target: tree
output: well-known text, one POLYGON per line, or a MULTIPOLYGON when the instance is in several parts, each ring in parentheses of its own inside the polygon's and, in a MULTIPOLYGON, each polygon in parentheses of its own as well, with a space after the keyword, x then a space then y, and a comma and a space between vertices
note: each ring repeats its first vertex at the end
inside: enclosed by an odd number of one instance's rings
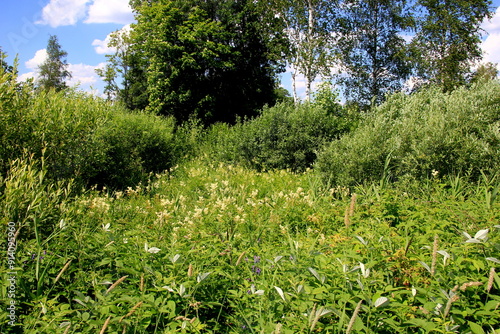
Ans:
POLYGON ((7 54, 4 52, 3 51, 1 47, 0 48, 0 68, 2 68, 4 72, 13 73, 14 69, 14 67, 8 64, 5 59, 7 58, 7 54))
POLYGON ((66 78, 71 78, 71 73, 67 70, 68 66, 66 59, 67 53, 61 49, 61 46, 58 42, 57 36, 53 35, 50 35, 47 47, 47 58, 39 67, 39 73, 38 84, 41 89, 45 90, 54 89, 57 91, 67 88, 65 81, 66 78))
POLYGON ((282 32, 278 31, 270 32, 266 14, 258 10, 258 4, 251 0, 235 1, 200 0, 178 1, 159 0, 154 2, 137 0, 130 3, 136 12, 137 24, 133 26, 134 50, 145 57, 149 99, 149 109, 161 114, 171 114, 181 121, 185 120, 194 115, 200 118, 206 123, 221 121, 233 122, 236 115, 254 115, 259 108, 266 104, 273 104, 276 98, 274 91, 277 85, 276 73, 283 70, 275 53, 274 42, 282 32))
POLYGON ((338 50, 341 62, 342 75, 339 80, 345 87, 345 95, 347 99, 354 100, 364 106, 381 103, 387 94, 401 89, 404 82, 411 73, 411 67, 408 58, 406 43, 401 34, 412 25, 412 20, 407 11, 405 0, 371 0, 365 1, 353 0, 344 3, 340 27, 340 36, 338 40, 338 50))
POLYGON ((471 83, 475 83, 485 81, 490 81, 498 78, 499 71, 498 70, 498 64, 488 62, 480 65, 474 72, 471 77, 470 81, 471 83))
POLYGON ((108 61, 105 70, 97 69, 96 71, 106 83, 105 92, 108 96, 108 98, 113 97, 122 102, 129 110, 142 110, 146 108, 148 104, 148 96, 145 59, 137 49, 133 47, 131 34, 129 29, 121 29, 112 33, 110 37, 110 41, 107 46, 115 49, 115 54, 106 55, 108 61), (119 76, 122 78, 122 83, 120 88, 116 82, 119 76))
POLYGON ((338 1, 316 0, 270 0, 269 5, 271 9, 284 23, 290 44, 290 51, 287 55, 287 60, 291 67, 292 80, 294 99, 296 104, 298 100, 296 84, 297 73, 303 74, 306 80, 306 96, 310 101, 312 93, 311 85, 319 75, 329 76, 333 58, 331 53, 333 29, 338 5, 338 1))
POLYGON ((113 100, 116 96, 119 90, 115 80, 117 76, 117 72, 114 66, 108 63, 103 69, 99 68, 96 68, 95 71, 103 80, 106 84, 104 88, 104 94, 106 94, 108 101, 113 100))
POLYGON ((458 86, 466 84, 467 78, 470 74, 472 65, 482 58, 482 52, 480 47, 482 30, 480 26, 484 19, 492 17, 491 0, 472 0, 468 1, 458 0, 418 0, 421 11, 418 21, 417 33, 413 43, 418 66, 418 74, 423 78, 442 87, 444 91, 450 91, 458 86))

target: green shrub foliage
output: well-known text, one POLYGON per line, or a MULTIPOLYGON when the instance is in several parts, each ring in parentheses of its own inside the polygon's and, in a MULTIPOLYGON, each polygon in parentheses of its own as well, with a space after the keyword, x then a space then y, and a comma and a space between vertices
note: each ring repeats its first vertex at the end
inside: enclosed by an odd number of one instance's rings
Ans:
POLYGON ((324 176, 333 183, 346 185, 389 178, 420 178, 437 172, 441 175, 454 174, 466 174, 476 179, 482 171, 494 171, 500 167, 500 83, 493 81, 486 83, 475 85, 468 89, 463 88, 447 94, 436 88, 430 88, 414 95, 396 94, 383 104, 354 131, 338 141, 332 142, 326 150, 319 155, 317 166, 324 176))
POLYGON ((104 142, 104 163, 95 176, 92 183, 106 185, 113 187, 124 188, 146 180, 146 175, 151 172, 161 172, 171 167, 175 159, 176 145, 174 138, 174 122, 172 118, 165 118, 144 113, 134 113, 124 112, 114 114, 107 125, 99 128, 96 136, 100 142, 104 142))
POLYGON ((130 186, 147 179, 149 172, 160 172, 171 167, 179 155, 184 154, 182 140, 174 137, 175 126, 172 119, 145 114, 128 112, 122 107, 113 105, 99 98, 91 96, 85 93, 68 90, 57 92, 50 90, 46 92, 34 93, 29 87, 16 84, 11 74, 1 74, 0 85, 0 136, 2 144, 0 148, 0 174, 5 176, 10 167, 10 162, 27 154, 33 155, 34 159, 44 158, 47 178, 53 180, 62 180, 73 179, 78 187, 97 185, 117 188, 130 186))
POLYGON ((211 136, 217 143, 217 153, 221 158, 238 162, 258 170, 281 169, 290 169, 294 171, 302 171, 312 166, 316 158, 317 151, 321 149, 325 143, 337 139, 348 127, 348 121, 339 111, 335 114, 329 112, 319 104, 303 104, 296 106, 286 103, 281 103, 271 107, 264 108, 259 117, 241 122, 231 129, 226 129, 220 125, 213 127, 211 136))

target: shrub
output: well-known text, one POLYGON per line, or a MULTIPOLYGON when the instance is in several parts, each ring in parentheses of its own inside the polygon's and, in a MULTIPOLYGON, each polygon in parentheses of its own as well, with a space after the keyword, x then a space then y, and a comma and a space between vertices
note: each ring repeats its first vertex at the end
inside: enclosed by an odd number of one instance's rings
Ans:
POLYGON ((105 157, 102 165, 90 182, 114 188, 124 188, 147 180, 147 173, 158 173, 170 168, 177 158, 177 143, 174 137, 175 124, 173 118, 165 118, 145 113, 135 113, 123 111, 113 115, 107 124, 98 128, 96 135, 98 141, 104 143, 104 153, 105 157))
POLYGON ((377 108, 372 116, 368 117, 360 127, 340 140, 332 143, 320 155, 317 166, 325 178, 336 184, 349 185, 370 180, 377 180, 390 174, 395 178, 419 178, 429 176, 433 170, 438 171, 440 175, 457 174, 469 174, 473 179, 478 177, 481 171, 493 170, 500 166, 500 84, 495 81, 473 86, 469 89, 463 88, 447 94, 443 93, 437 88, 431 88, 410 96, 400 93, 389 98, 387 102, 377 108))
POLYGON ((8 101, 2 101, 3 105, 7 104, 12 107, 2 110, 0 123, 2 140, 4 144, 1 154, 3 162, 1 171, 4 176, 9 162, 22 156, 25 151, 34 155, 35 159, 40 159, 44 150, 48 179, 59 180, 73 178, 81 183, 95 172, 95 167, 101 165, 103 160, 103 143, 97 142, 94 134, 97 128, 108 121, 112 107, 100 99, 81 93, 70 91, 57 93, 50 91, 40 93, 36 95, 20 92, 10 95, 8 101))
POLYGON ((183 130, 178 138, 174 137, 175 126, 173 120, 142 113, 130 113, 123 108, 109 103, 100 98, 72 90, 40 92, 35 94, 30 87, 17 84, 13 75, 4 73, 0 75, 0 138, 2 142, 0 149, 0 175, 5 176, 10 166, 10 162, 26 154, 33 155, 34 159, 41 159, 43 151, 47 178, 53 180, 61 180, 74 179, 76 188, 97 184, 115 188, 131 186, 147 179, 148 173, 162 171, 170 167, 193 146, 192 133, 183 130), (189 139, 191 144, 183 143, 189 139))
POLYGON ((290 169, 294 171, 302 171, 311 166, 316 158, 316 152, 321 149, 324 144, 339 137, 347 128, 345 120, 339 114, 335 115, 329 113, 319 105, 311 104, 301 104, 296 107, 285 102, 272 107, 264 107, 259 117, 239 123, 227 132, 221 125, 211 130, 217 132, 218 156, 226 160, 236 161, 258 170, 281 169, 290 169))

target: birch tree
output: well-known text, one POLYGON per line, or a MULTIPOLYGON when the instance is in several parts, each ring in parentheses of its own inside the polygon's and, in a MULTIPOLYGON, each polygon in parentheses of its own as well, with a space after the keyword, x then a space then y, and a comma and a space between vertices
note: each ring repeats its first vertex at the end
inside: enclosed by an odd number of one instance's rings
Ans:
POLYGON ((481 41, 481 24, 485 18, 492 18, 491 0, 472 0, 468 1, 458 0, 417 0, 420 9, 417 33, 413 43, 418 61, 418 74, 430 82, 442 86, 444 91, 450 91, 458 86, 466 84, 473 65, 482 58, 481 41))
POLYGON ((291 47, 287 57, 287 61, 291 69, 294 100, 296 104, 299 100, 297 92, 297 74, 303 74, 306 80, 306 95, 307 99, 311 99, 312 89, 312 84, 319 75, 329 75, 332 64, 332 44, 334 31, 335 13, 337 5, 337 1, 313 0, 271 0, 269 3, 276 16, 284 22, 290 43, 291 47))

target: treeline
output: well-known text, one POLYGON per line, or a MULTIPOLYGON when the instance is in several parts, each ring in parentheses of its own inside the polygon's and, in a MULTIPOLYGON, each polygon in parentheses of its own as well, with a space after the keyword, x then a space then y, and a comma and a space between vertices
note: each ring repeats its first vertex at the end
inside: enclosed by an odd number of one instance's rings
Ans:
POLYGON ((484 173, 495 176, 500 167, 500 83, 496 80, 480 80, 476 83, 450 92, 444 92, 440 86, 431 86, 413 94, 395 93, 369 113, 360 113, 356 107, 340 104, 330 85, 323 85, 314 95, 313 102, 294 105, 285 101, 264 109, 255 118, 239 118, 234 126, 219 122, 207 128, 198 120, 178 124, 173 116, 165 117, 142 111, 130 111, 122 106, 71 89, 40 91, 16 81, 15 68, 10 72, 0 69, 0 175, 5 178, 17 160, 33 158, 43 165, 47 178, 53 181, 69 181, 77 184, 79 189, 96 186, 121 189, 147 182, 153 173, 160 173, 183 161, 194 157, 244 166, 260 171, 287 169, 298 173, 314 167, 328 184, 350 186, 366 182, 383 182, 423 180, 436 173, 441 176, 458 174, 476 180, 484 173))
MULTIPOLYGON (((492 1, 426 0, 367 1, 355 0, 239 0, 160 0, 156 1, 132 0, 130 4, 135 13, 136 23, 127 28, 114 32, 109 43, 116 51, 108 56, 106 68, 96 70, 106 84, 104 92, 109 100, 120 100, 129 110, 147 110, 158 115, 172 115, 180 123, 195 117, 207 125, 219 122, 234 123, 237 117, 256 116, 263 106, 293 99, 287 91, 279 86, 280 74, 289 69, 292 75, 294 103, 298 103, 297 78, 300 74, 305 78, 307 100, 313 97, 312 83, 319 78, 333 83, 340 88, 347 103, 364 110, 381 103, 392 93, 403 90, 411 93, 428 84, 439 85, 445 93, 477 80, 473 70, 481 59, 481 23, 492 16, 492 1)), ((47 48, 48 58, 39 68, 38 86, 45 89, 66 89, 65 80, 72 76, 67 70, 66 56, 55 36, 51 36, 47 48)), ((482 76, 496 77, 495 64, 485 64, 477 71, 482 76)))
POLYGON ((320 77, 332 80, 341 87, 348 103, 363 107, 380 104, 388 94, 402 89, 405 82, 412 78, 412 90, 429 83, 440 85, 444 91, 450 91, 471 81, 473 75, 471 66, 481 59, 480 38, 482 21, 492 16, 491 1, 422 0, 408 1, 274 0, 262 1, 206 0, 174 0, 148 1, 134 0, 130 3, 136 15, 137 23, 132 25, 130 30, 114 32, 110 45, 116 48, 116 53, 109 56, 108 66, 99 72, 106 82, 106 95, 124 102, 129 109, 147 109, 161 115, 172 115, 182 122, 194 116, 202 119, 205 124, 221 121, 234 123, 236 116, 254 116, 260 108, 289 98, 284 90, 279 88, 279 75, 288 67, 292 70, 294 101, 298 101, 295 82, 298 74, 305 76, 308 99, 312 94, 311 84, 320 77))

